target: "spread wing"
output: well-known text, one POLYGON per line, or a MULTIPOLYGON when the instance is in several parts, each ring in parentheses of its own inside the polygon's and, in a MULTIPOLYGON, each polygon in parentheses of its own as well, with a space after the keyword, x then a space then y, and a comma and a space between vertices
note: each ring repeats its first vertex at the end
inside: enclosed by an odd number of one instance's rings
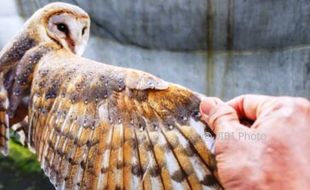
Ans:
POLYGON ((52 59, 52 55, 40 64, 34 75, 30 98, 28 142, 36 152, 44 170, 57 189, 150 189, 216 189, 221 188, 216 179, 216 171, 214 158, 210 151, 214 139, 207 134, 208 128, 199 121, 199 96, 184 88, 167 83, 151 75, 142 72, 115 67, 97 63, 77 57, 52 59))

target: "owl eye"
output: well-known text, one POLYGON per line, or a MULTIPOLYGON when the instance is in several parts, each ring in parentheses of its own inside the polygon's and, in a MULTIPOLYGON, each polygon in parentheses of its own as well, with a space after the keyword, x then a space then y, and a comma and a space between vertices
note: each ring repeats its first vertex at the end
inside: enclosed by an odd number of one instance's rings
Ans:
POLYGON ((82 35, 84 35, 87 28, 85 26, 82 30, 82 35))
POLYGON ((66 34, 70 33, 69 32, 69 30, 66 24, 62 23, 58 23, 60 24, 57 24, 57 29, 60 31, 65 33, 66 34))

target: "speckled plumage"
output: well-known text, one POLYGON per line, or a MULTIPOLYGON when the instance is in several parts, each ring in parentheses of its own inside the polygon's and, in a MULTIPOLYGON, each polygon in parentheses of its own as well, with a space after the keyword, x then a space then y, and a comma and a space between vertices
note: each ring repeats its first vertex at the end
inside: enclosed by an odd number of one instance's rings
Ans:
POLYGON ((217 189, 221 188, 217 180, 215 160, 211 151, 213 144, 213 138, 209 136, 208 128, 200 121, 199 106, 202 96, 178 85, 168 83, 150 74, 135 70, 117 67, 96 62, 76 55, 77 41, 71 36, 72 30, 62 38, 53 38, 40 27, 34 29, 34 23, 40 21, 44 27, 52 15, 61 15, 53 20, 68 19, 68 15, 75 18, 89 19, 84 11, 76 7, 61 3, 55 3, 47 6, 36 13, 27 23, 23 31, 0 53, 0 67, 2 83, 0 91, 0 147, 3 153, 7 153, 6 142, 8 138, 7 130, 9 114, 11 124, 17 123, 13 130, 21 129, 26 135, 26 142, 31 150, 36 153, 44 171, 57 189, 217 189))

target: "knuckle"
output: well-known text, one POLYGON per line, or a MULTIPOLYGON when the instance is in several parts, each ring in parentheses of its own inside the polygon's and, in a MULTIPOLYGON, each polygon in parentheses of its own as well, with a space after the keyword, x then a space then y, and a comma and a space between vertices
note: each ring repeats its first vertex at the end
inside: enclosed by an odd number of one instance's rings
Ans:
POLYGON ((290 98, 290 99, 288 106, 290 106, 294 111, 295 112, 304 112, 308 110, 309 108, 310 110, 310 103, 307 99, 299 97, 297 98, 290 98))
POLYGON ((305 99, 300 97, 285 97, 278 99, 277 103, 280 105, 282 105, 284 107, 294 107, 292 108, 300 107, 307 104, 308 102, 309 101, 305 99))
POLYGON ((308 109, 310 107, 310 103, 307 99, 303 98, 296 98, 295 103, 296 108, 301 109, 306 109, 304 108, 308 109))
POLYGON ((284 107, 288 107, 289 105, 287 101, 281 100, 277 100, 279 101, 275 101, 273 108, 273 111, 275 111, 284 107))
POLYGON ((232 122, 238 117, 235 111, 232 107, 228 106, 217 106, 216 110, 215 111, 212 116, 211 116, 209 121, 214 125, 220 125, 224 123, 222 122, 232 122))
POLYGON ((310 103, 307 99, 303 98, 284 97, 277 100, 279 101, 276 102, 273 110, 275 111, 278 110, 282 113, 282 117, 288 118, 289 119, 295 115, 297 113, 306 112, 309 108, 310 110, 310 103))

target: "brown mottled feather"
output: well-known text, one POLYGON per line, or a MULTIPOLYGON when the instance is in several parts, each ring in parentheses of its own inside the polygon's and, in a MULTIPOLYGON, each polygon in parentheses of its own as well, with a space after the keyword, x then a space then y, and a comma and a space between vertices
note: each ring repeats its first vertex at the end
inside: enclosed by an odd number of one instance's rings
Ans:
POLYGON ((8 153, 8 140, 9 134, 8 136, 9 131, 7 130, 9 130, 8 125, 8 119, 6 113, 7 112, 1 111, 0 112, 0 151, 5 155, 9 154, 8 153))
POLYGON ((35 72, 31 91, 29 111, 29 135, 30 145, 37 153, 45 172, 57 189, 72 189, 76 188, 89 189, 174 189, 178 188, 191 189, 220 188, 216 179, 216 169, 213 155, 210 151, 212 140, 206 138, 207 127, 199 121, 199 110, 200 96, 186 89, 163 81, 149 74, 132 70, 101 64, 59 51, 56 56, 52 52, 42 59, 35 72))
POLYGON ((9 130, 9 120, 7 115, 8 103, 7 92, 3 86, 2 75, 0 75, 0 152, 5 155, 9 154, 8 153, 8 148, 9 130))

